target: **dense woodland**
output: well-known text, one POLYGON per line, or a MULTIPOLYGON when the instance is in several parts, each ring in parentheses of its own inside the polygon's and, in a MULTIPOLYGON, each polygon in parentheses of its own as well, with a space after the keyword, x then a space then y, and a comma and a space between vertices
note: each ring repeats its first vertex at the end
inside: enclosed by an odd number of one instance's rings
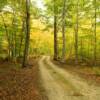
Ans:
POLYGON ((100 0, 0 0, 0 100, 100 100, 100 0))
POLYGON ((95 65, 100 63, 100 1, 98 0, 45 0, 40 2, 43 2, 43 7, 39 6, 35 0, 0 0, 0 58, 4 60, 12 61, 16 63, 18 59, 22 59, 22 64, 23 68, 26 64, 29 56, 50 55, 54 55, 54 59, 57 60, 61 60, 62 62, 66 62, 66 59, 75 60, 76 64, 80 61, 85 61, 91 63, 95 65))

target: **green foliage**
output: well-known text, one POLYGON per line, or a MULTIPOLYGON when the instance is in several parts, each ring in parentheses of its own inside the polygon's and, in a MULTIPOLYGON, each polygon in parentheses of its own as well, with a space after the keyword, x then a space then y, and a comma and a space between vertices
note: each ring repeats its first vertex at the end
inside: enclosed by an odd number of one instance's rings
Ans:
MULTIPOLYGON (((94 37, 95 25, 96 23, 96 40, 97 38, 96 44, 97 46, 96 51, 97 59, 100 59, 100 11, 100 4, 99 0, 96 0, 96 4, 94 0, 67 0, 65 9, 66 17, 65 22, 66 32, 65 37, 66 35, 66 57, 74 57, 75 55, 75 37, 77 17, 77 2, 79 11, 78 16, 79 25, 78 30, 79 30, 78 35, 78 55, 79 57, 88 58, 92 60, 94 56, 93 52, 94 50, 94 45, 95 45, 94 41, 95 35, 94 37), (95 8, 97 16, 95 24, 95 8)), ((40 40, 34 37, 34 35, 33 36, 31 41, 30 39, 30 54, 49 54, 53 55, 53 33, 54 15, 58 16, 57 17, 57 28, 58 34, 57 32, 58 38, 58 48, 59 56, 61 57, 63 43, 62 42, 62 18, 63 4, 63 0, 44 0, 44 5, 46 9, 44 10, 40 9, 36 4, 36 0, 32 0, 30 7, 31 9, 30 13, 31 15, 31 21, 30 19, 31 26, 30 31, 31 29, 31 34, 35 33, 40 39, 40 40), (50 34, 48 36, 43 34, 44 33, 50 34), (43 35, 38 34, 39 32, 43 35), (54 7, 54 3, 55 5, 55 10, 54 7)), ((26 18, 26 9, 25 0, 0 0, 0 53, 4 53, 8 56, 10 53, 10 56, 14 58, 14 57, 23 56, 23 53, 25 40, 26 34, 25 36, 26 26, 26 22, 25 24, 26 18)))

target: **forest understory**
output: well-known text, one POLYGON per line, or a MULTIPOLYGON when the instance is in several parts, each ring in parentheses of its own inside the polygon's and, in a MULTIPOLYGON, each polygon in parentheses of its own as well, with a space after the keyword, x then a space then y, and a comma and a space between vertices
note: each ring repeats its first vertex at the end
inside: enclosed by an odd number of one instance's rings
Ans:
MULTIPOLYGON (((34 57, 29 59, 29 63, 28 67, 24 68, 21 68, 19 63, 13 64, 15 63, 4 61, 3 63, 1 60, 0 65, 0 100, 48 100, 48 96, 47 98, 44 87, 42 86, 38 63, 40 58, 38 57, 34 57)), ((75 65, 73 61, 69 61, 72 63, 63 63, 56 61, 52 60, 52 58, 51 57, 51 61, 59 67, 69 72, 73 75, 77 75, 82 78, 86 80, 88 83, 89 84, 93 84, 97 86, 100 86, 100 67, 87 66, 86 64, 83 65, 82 63, 77 65, 75 65)))
POLYGON ((43 91, 39 82, 38 64, 37 63, 39 58, 31 58, 29 62, 29 66, 25 68, 21 68, 19 63, 13 64, 15 63, 9 62, 0 62, 0 100, 46 100, 44 95, 43 95, 41 91, 43 91))
POLYGON ((100 100, 100 0, 0 0, 0 100, 58 100, 100 100))

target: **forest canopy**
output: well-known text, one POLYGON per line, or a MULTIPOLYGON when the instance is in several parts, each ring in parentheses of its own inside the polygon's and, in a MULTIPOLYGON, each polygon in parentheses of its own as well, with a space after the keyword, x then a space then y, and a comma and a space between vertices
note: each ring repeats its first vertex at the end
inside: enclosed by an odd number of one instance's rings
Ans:
POLYGON ((25 63, 28 56, 35 55, 35 56, 40 55, 54 55, 54 59, 59 59, 63 60, 70 59, 75 59, 76 63, 79 60, 85 61, 92 62, 95 64, 99 62, 100 62, 100 1, 98 0, 45 0, 37 0, 39 1, 33 0, 0 0, 0 58, 7 59, 15 61, 19 58, 26 58, 24 61, 25 63))

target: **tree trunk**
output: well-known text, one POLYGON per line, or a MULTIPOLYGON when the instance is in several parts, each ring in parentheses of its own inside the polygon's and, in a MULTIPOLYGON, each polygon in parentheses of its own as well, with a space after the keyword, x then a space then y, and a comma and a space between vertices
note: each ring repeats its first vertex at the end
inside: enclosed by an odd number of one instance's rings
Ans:
POLYGON ((23 34, 25 31, 25 24, 24 26, 25 22, 24 19, 22 23, 22 28, 20 33, 21 33, 19 46, 19 57, 21 57, 22 45, 24 37, 24 34, 23 34))
POLYGON ((79 26, 78 28, 79 24, 79 0, 77 2, 77 14, 76 19, 77 17, 76 21, 77 19, 76 23, 75 36, 75 61, 77 64, 78 60, 78 33, 79 29, 78 31, 79 26))
POLYGON ((30 0, 26 0, 26 36, 25 43, 24 56, 23 60, 22 67, 26 67, 28 55, 29 44, 30 36, 30 0))
POLYGON ((10 41, 9 34, 6 23, 5 22, 3 15, 1 15, 3 22, 5 30, 8 43, 8 59, 10 60, 11 47, 10 41))
POLYGON ((96 20, 97 16, 96 11, 96 0, 94 0, 95 4, 95 24, 94 28, 95 26, 94 31, 94 65, 96 65, 96 57, 97 59, 96 54, 97 54, 96 51, 97 53, 97 49, 96 42, 97 44, 96 33, 96 27, 97 29, 96 24, 96 20))
POLYGON ((54 1, 54 60, 57 60, 58 51, 57 48, 57 21, 56 8, 56 4, 55 0, 54 1))
POLYGON ((66 16, 65 12, 66 8, 65 10, 66 4, 66 0, 64 0, 63 5, 62 20, 62 36, 63 42, 62 55, 62 61, 65 61, 66 49, 66 44, 65 31, 65 14, 66 16))

